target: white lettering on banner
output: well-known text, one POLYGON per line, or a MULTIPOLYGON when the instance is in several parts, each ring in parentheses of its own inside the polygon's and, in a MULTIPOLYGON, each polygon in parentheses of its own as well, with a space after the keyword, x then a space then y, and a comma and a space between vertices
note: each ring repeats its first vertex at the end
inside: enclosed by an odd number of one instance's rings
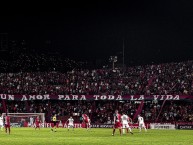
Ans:
POLYGON ((86 100, 86 96, 85 95, 81 95, 80 101, 81 100, 86 100))
POLYGON ((179 125, 179 129, 193 129, 193 125, 179 125))
POLYGON ((8 95, 8 97, 9 99, 7 100, 14 100, 14 95, 8 95))
POLYGON ((62 100, 64 97, 64 95, 57 95, 60 97, 57 99, 62 100))
POLYGON ((5 94, 0 94, 0 99, 4 100, 8 99, 9 100, 14 100, 14 95, 10 95, 8 94, 9 95, 5 94))
POLYGON ((21 127, 21 124, 19 123, 11 123, 11 125, 10 123, 11 127, 21 127))
POLYGON ((72 97, 72 100, 78 100, 78 95, 72 95, 73 99, 72 97))
POLYGON ((22 95, 22 97, 21 101, 32 100, 49 100, 50 98, 50 96, 48 95, 30 95, 27 97, 26 95, 22 95))
POLYGON ((114 125, 112 124, 91 124, 91 128, 113 128, 114 125))
POLYGON ((7 99, 7 95, 5 94, 1 94, 1 99, 7 99))
POLYGON ((70 98, 67 94, 66 97, 65 96, 64 100, 70 100, 70 98))
POLYGON ((45 123, 45 125, 43 125, 47 128, 50 128, 51 127, 51 123, 45 123))
POLYGON ((102 96, 98 95, 94 95, 93 98, 94 96, 95 100, 100 100, 98 99, 103 100, 114 100, 114 99, 117 100, 123 100, 121 95, 118 95, 116 99, 115 98, 115 96, 111 95, 100 95, 102 96))
POLYGON ((29 100, 35 100, 35 95, 29 95, 29 100))
POLYGON ((97 99, 101 96, 97 95, 92 96, 96 99, 94 100, 99 100, 97 99))
POLYGON ((113 125, 100 125, 100 128, 113 128, 113 125))
POLYGON ((164 97, 166 95, 161 95, 161 99, 159 100, 165 100, 164 97))
POLYGON ((175 124, 170 124, 172 123, 168 124, 154 123, 150 123, 150 128, 153 129, 175 129, 175 124))
POLYGON ((79 95, 81 96, 77 95, 71 95, 73 96, 67 95, 58 95, 58 100, 86 100, 86 96, 84 95, 79 95))
POLYGON ((116 101, 123 100, 139 101, 144 100, 172 100, 189 99, 193 99, 193 96, 181 95, 153 95, 149 96, 141 95, 128 95, 124 96, 120 95, 47 95, 49 94, 43 95, 18 95, 4 94, 0 94, 0 99, 3 100, 18 100, 22 101, 31 100, 51 100, 49 99, 58 100, 118 100, 116 101))
POLYGON ((154 100, 180 100, 180 99, 179 95, 174 95, 176 96, 170 95, 153 95, 154 100))
POLYGON ((38 95, 35 97, 39 100, 42 100, 43 96, 42 98, 42 95, 38 95))
MULTIPOLYGON (((82 128, 82 124, 78 123, 75 123, 74 126, 76 128, 82 128)), ((67 125, 66 123, 61 126, 61 127, 66 128, 68 128, 68 123, 67 125)))
POLYGON ((171 95, 165 95, 167 96, 166 99, 167 100, 172 100, 173 98, 173 96, 171 95))
POLYGON ((180 99, 179 95, 177 95, 172 99, 175 100, 180 100, 180 99))
MULTIPOLYGON (((112 124, 91 124, 91 128, 113 128, 114 125, 112 124)), ((41 123, 39 124, 41 128, 49 128, 53 127, 53 123, 41 123)), ((60 127, 63 128, 68 128, 68 124, 64 123, 62 123, 61 127, 59 123, 57 123, 57 127, 60 128, 60 127)), ((74 123, 74 128, 80 128, 84 127, 83 124, 79 123, 74 123)), ((138 124, 130 124, 130 127, 133 128, 138 128, 138 124)), ((12 126, 16 127, 20 127, 22 126, 18 126, 21 124, 19 123, 16 124, 12 123, 11 122, 12 126)), ((29 126, 29 124, 28 124, 25 126, 22 127, 32 127, 33 126, 29 126)), ((145 124, 147 129, 148 127, 149 129, 149 125, 147 124, 145 124)))
POLYGON ((95 124, 92 124, 91 127, 94 128, 99 128, 99 125, 95 124))
POLYGON ((180 128, 187 129, 191 129, 193 127, 191 126, 180 126, 180 128))
POLYGON ((48 95, 42 95, 44 96, 44 100, 50 100, 50 96, 48 95))
POLYGON ((144 100, 144 95, 140 95, 140 98, 137 100, 144 100))
POLYGON ((62 100, 70 100, 70 99, 69 95, 64 95, 66 96, 62 95, 57 95, 60 97, 57 99, 62 100))
POLYGON ((107 99, 108 98, 104 95, 102 95, 100 99, 103 100, 107 99))
POLYGON ((27 98, 24 94, 21 100, 22 101, 26 101, 27 99, 27 98))
POLYGON ((137 98, 134 98, 134 95, 131 95, 131 100, 137 100, 137 98))
POLYGON ((108 95, 108 100, 114 100, 115 97, 112 95, 108 95))
POLYGON ((156 100, 157 100, 159 96, 160 95, 153 95, 155 101, 156 100))
POLYGON ((133 95, 131 95, 131 100, 144 100, 145 99, 144 95, 140 95, 139 98, 135 98, 135 96, 133 95))
POLYGON ((77 128, 82 128, 82 125, 80 124, 74 124, 74 127, 77 128))
MULTIPOLYGON (((51 123, 40 123, 40 126, 43 128, 50 128, 54 125, 51 123)), ((74 126, 76 128, 82 128, 82 124, 75 123, 74 126)), ((67 128, 68 126, 68 124, 62 124, 61 127, 58 123, 57 126, 58 127, 67 128)), ((27 127, 27 126, 26 125, 26 127, 27 127)))
POLYGON ((119 96, 115 99, 118 100, 122 100, 122 96, 121 95, 117 95, 119 96))

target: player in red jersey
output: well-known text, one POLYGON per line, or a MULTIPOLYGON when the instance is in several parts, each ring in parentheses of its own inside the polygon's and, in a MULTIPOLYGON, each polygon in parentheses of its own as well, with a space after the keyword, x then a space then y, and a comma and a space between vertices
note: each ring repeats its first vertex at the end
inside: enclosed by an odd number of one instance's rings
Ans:
POLYGON ((86 114, 82 114, 83 120, 84 124, 85 123, 87 131, 89 128, 90 130, 90 119, 88 115, 86 114))
POLYGON ((7 134, 7 129, 9 134, 10 134, 10 118, 6 113, 5 120, 5 131, 7 134))
POLYGON ((38 127, 39 129, 40 131, 40 122, 41 122, 39 118, 39 116, 37 116, 35 120, 35 131, 38 127))
POLYGON ((121 136, 122 134, 122 129, 121 118, 121 114, 118 113, 118 110, 115 110, 114 119, 114 123, 113 132, 112 136, 114 136, 115 130, 118 128, 121 136))

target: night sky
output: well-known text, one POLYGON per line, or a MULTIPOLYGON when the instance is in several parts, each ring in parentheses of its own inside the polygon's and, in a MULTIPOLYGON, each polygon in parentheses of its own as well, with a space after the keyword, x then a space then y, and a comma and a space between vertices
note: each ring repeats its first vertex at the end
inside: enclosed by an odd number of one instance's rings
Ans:
POLYGON ((150 1, 137 1, 126 2, 103 2, 103 1, 92 3, 75 2, 69 3, 35 7, 21 7, 0 11, 1 20, 0 27, 1 33, 8 33, 9 39, 26 40, 28 47, 39 51, 54 52, 58 52, 66 57, 82 60, 108 60, 109 56, 114 55, 118 55, 118 61, 122 64, 122 55, 123 41, 124 39, 125 53, 125 62, 127 65, 132 64, 138 64, 143 63, 181 61, 193 59, 193 2, 163 1, 158 1, 154 2, 150 1))

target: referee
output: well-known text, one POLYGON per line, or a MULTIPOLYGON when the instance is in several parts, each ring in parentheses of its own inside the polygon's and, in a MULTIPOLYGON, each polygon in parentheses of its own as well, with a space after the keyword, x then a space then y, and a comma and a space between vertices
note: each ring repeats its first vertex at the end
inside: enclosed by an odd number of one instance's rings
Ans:
POLYGON ((51 129, 51 131, 57 132, 56 131, 56 127, 57 121, 56 114, 54 114, 53 118, 52 116, 52 121, 54 125, 51 129))

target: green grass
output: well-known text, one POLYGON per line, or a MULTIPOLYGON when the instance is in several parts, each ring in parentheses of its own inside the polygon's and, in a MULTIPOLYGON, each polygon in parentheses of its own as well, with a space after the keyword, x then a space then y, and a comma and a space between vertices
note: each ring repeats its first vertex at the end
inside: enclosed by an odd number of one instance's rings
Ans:
POLYGON ((35 130, 32 128, 11 128, 11 134, 9 135, 1 131, 0 132, 0 145, 94 145, 92 144, 99 145, 193 145, 193 131, 189 130, 149 130, 146 132, 139 133, 138 130, 134 130, 134 135, 129 134, 125 134, 121 136, 119 134, 117 129, 115 135, 116 136, 111 136, 112 132, 112 129, 98 129, 92 128, 89 132, 85 129, 75 129, 75 131, 69 130, 68 132, 66 128, 58 128, 56 132, 51 132, 49 128, 41 128, 41 130, 35 130))

